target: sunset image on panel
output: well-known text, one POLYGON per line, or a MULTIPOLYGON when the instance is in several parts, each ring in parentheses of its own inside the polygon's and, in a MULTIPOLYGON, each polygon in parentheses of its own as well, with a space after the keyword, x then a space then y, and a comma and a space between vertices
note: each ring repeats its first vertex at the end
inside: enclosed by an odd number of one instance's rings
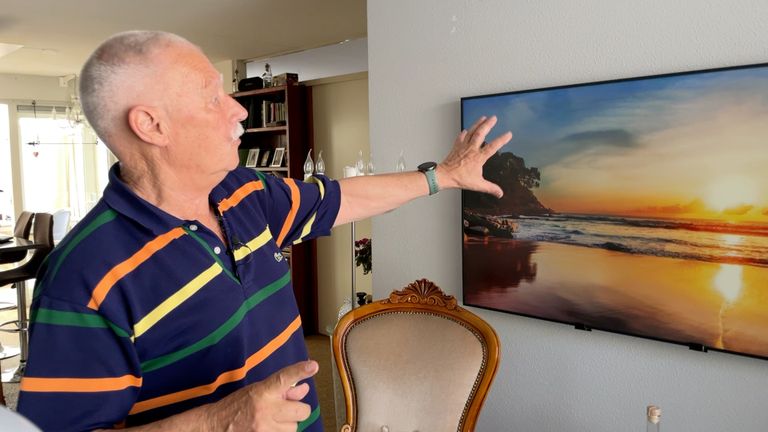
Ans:
POLYGON ((484 175, 501 186, 505 194, 502 199, 464 191, 462 207, 464 298, 466 304, 594 328, 768 358, 768 66, 749 67, 462 98, 462 127, 481 115, 497 115, 499 120, 489 139, 510 129, 515 138, 485 164, 484 175))

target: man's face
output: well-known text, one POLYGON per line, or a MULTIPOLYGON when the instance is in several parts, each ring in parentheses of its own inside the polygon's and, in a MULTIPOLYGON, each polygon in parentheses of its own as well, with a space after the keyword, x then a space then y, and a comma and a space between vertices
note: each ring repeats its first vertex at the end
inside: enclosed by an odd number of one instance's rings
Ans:
POLYGON ((216 184, 231 170, 238 166, 239 158, 237 152, 243 130, 240 122, 247 117, 247 111, 236 101, 223 91, 221 76, 202 53, 193 46, 173 46, 165 64, 171 69, 160 76, 169 77, 167 87, 164 91, 168 96, 168 101, 164 104, 169 121, 171 143, 164 154, 167 162, 189 176, 199 176, 202 181, 210 180, 216 184))

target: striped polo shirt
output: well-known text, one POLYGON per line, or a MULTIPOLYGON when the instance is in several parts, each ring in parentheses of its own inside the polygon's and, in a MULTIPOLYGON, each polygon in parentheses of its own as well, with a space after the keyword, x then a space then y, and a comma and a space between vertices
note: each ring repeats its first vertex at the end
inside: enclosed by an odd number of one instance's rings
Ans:
MULTIPOLYGON (((338 183, 321 176, 304 182, 267 176, 242 167, 231 172, 209 195, 231 249, 197 220, 180 220, 138 197, 120 180, 118 164, 111 169, 103 198, 49 255, 40 272, 32 304, 29 359, 21 387, 18 411, 44 430, 77 431, 146 424, 219 399, 288 365, 308 358, 286 257, 281 252, 285 246, 330 233, 341 201, 338 183)), ((299 430, 322 431, 314 382, 310 382, 311 389, 304 401, 312 406, 312 415, 300 425, 299 430)))

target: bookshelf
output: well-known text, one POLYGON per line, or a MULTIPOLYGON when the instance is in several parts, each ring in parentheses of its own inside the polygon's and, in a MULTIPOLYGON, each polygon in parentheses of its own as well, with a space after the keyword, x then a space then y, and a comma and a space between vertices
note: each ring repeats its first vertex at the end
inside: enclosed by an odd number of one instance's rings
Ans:
POLYGON ((257 166, 251 168, 267 172, 274 172, 278 175, 299 179, 303 178, 303 159, 312 146, 308 131, 307 91, 306 87, 295 82, 290 82, 285 85, 234 93, 232 95, 248 112, 248 118, 242 123, 246 133, 241 137, 241 164, 245 164, 249 150, 258 148, 259 156, 257 166), (275 150, 282 147, 285 153, 279 167, 272 166, 275 150))
MULTIPOLYGON (((306 87, 294 81, 290 81, 285 85, 233 93, 232 97, 240 103, 249 113, 248 118, 242 122, 246 133, 241 137, 240 152, 241 165, 245 166, 250 150, 258 150, 256 165, 248 168, 281 177, 289 177, 299 180, 303 179, 303 162, 312 146, 311 132, 310 93, 306 87), (276 149, 282 149, 283 154, 278 167, 274 166, 276 149)), ((305 334, 317 334, 318 311, 317 304, 316 246, 314 240, 284 249, 283 253, 290 264, 293 287, 305 334)))

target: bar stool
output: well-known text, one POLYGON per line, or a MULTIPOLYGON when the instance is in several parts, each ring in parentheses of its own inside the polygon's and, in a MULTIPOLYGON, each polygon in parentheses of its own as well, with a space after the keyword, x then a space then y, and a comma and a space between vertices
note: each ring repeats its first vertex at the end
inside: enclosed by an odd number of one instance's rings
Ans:
POLYGON ((0 286, 11 284, 17 284, 17 308, 18 320, 0 324, 0 331, 13 332, 18 332, 19 336, 21 353, 19 367, 11 381, 17 383, 23 373, 28 353, 28 326, 26 292, 26 281, 35 278, 44 259, 53 248, 53 240, 52 236, 53 220, 52 215, 47 213, 37 213, 34 218, 33 229, 33 241, 40 246, 34 250, 28 260, 16 267, 6 271, 0 272, 0 286), (16 328, 7 329, 2 328, 14 324, 16 328))
MULTIPOLYGON (((32 229, 34 213, 26 211, 22 211, 16 219, 13 236, 28 239, 32 229)), ((27 255, 27 251, 14 252, 7 253, 0 257, 0 264, 9 264, 19 262, 25 259, 27 255)), ((0 345, 0 361, 13 357, 20 354, 20 347, 4 346, 0 345)), ((18 308, 18 302, 8 302, 2 301, 0 304, 0 311, 12 310, 18 308)), ((2 384, 0 381, 0 404, 5 404, 2 392, 2 384)))

